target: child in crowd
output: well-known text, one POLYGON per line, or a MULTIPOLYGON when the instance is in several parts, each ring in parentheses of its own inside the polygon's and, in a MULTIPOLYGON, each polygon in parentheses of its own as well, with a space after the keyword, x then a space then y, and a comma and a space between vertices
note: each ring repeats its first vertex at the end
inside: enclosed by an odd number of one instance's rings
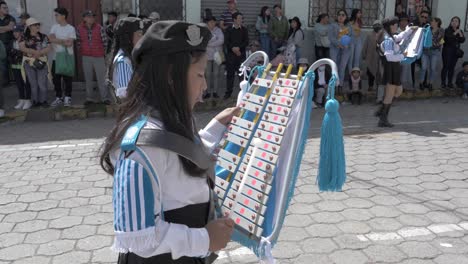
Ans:
POLYGON ((354 67, 351 72, 350 74, 349 83, 349 94, 348 92, 349 99, 353 105, 358 104, 356 105, 360 105, 362 100, 363 95, 361 77, 361 72, 359 67, 354 67))
POLYGON ((328 87, 328 83, 331 77, 331 71, 328 66, 322 65, 320 66, 319 66, 315 72, 314 94, 314 98, 316 105, 320 108, 324 107, 326 100, 326 95, 328 87))
POLYGON ((463 89, 463 99, 468 99, 468 61, 465 61, 463 64, 463 70, 459 72, 456 79, 456 83, 458 87, 463 89))

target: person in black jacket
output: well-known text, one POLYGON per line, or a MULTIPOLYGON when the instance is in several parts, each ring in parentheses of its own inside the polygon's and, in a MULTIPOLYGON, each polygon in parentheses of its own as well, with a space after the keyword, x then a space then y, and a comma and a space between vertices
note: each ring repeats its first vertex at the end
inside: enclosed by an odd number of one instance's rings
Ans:
POLYGON ((463 89, 463 99, 468 99, 468 61, 465 61, 463 64, 463 70, 458 73, 456 79, 456 83, 459 88, 463 89))
POLYGON ((456 16, 451 19, 450 25, 445 31, 444 44, 442 52, 443 66, 442 70, 441 75, 442 88, 454 88, 452 83, 454 74, 454 70, 459 57, 457 56, 457 52, 461 43, 465 42, 465 38, 463 32, 460 28, 460 18, 456 16))
POLYGON ((225 44, 227 48, 226 66, 227 76, 227 89, 223 99, 229 99, 233 91, 235 72, 239 69, 241 64, 246 58, 246 48, 249 42, 248 31, 243 25, 242 27, 243 18, 242 13, 237 12, 232 15, 234 22, 232 26, 226 29, 225 38, 225 44))

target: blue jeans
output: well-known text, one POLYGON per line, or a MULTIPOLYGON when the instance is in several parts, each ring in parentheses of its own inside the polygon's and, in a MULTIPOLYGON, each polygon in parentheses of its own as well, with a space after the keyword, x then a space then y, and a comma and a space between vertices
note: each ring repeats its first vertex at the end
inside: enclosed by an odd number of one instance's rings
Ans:
POLYGON ((271 44, 271 39, 268 33, 260 33, 260 39, 261 49, 269 56, 271 56, 271 48, 272 42, 271 44))
POLYGON ((340 49, 334 46, 330 46, 330 58, 337 64, 339 77, 339 81, 340 81, 339 85, 343 86, 344 84, 344 79, 346 71, 345 71, 351 55, 351 51, 350 47, 344 48, 345 49, 340 49))
POLYGON ((361 37, 357 37, 359 38, 353 38, 353 41, 351 46, 350 59, 348 65, 350 70, 355 67, 360 67, 360 63, 362 50, 363 46, 363 42, 361 37))
POLYGON ((437 72, 437 66, 440 61, 441 57, 441 53, 440 50, 436 50, 430 49, 431 50, 426 50, 424 51, 421 59, 422 63, 422 68, 420 74, 420 82, 424 81, 426 71, 429 70, 428 79, 429 83, 433 83, 434 79, 435 81, 435 76, 437 72))
POLYGON ((295 49, 296 57, 296 66, 298 62, 301 57, 301 48, 297 46, 296 47, 296 51, 295 49))

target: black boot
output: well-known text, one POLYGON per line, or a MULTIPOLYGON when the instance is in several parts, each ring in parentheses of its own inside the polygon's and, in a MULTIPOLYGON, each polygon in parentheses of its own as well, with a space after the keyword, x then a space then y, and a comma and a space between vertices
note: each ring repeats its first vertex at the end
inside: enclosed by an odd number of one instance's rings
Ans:
POLYGON ((374 114, 375 117, 379 117, 381 116, 383 112, 384 104, 382 103, 381 102, 379 108, 374 114))
POLYGON ((380 115, 380 119, 378 125, 380 127, 392 127, 395 126, 388 121, 388 116, 391 106, 391 104, 384 104, 383 107, 382 114, 380 115))

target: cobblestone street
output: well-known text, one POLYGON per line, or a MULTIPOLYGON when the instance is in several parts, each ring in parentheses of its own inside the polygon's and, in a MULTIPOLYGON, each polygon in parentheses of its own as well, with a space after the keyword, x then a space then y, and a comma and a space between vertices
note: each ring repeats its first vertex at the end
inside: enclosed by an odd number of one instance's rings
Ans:
MULTIPOLYGON (((420 101, 399 101, 392 110, 390 118, 397 126, 392 129, 376 129, 377 118, 373 117, 374 105, 342 106, 341 111, 345 129, 345 142, 348 179, 342 193, 320 193, 315 183, 320 141, 318 136, 323 110, 314 110, 311 130, 294 196, 278 242, 274 249, 274 255, 280 263, 319 263, 356 264, 360 263, 449 264, 467 264, 468 258, 468 102, 457 99, 436 99, 420 101)), ((88 120, 41 123, 23 123, 0 125, 0 263, 115 263, 117 258, 110 248, 113 239, 112 216, 112 179, 102 171, 98 163, 97 153, 104 137, 113 124, 112 119, 88 119, 88 120)), ((215 263, 259 263, 250 251, 232 242, 215 263)), ((200 126, 207 123, 215 113, 197 113, 200 126)))

